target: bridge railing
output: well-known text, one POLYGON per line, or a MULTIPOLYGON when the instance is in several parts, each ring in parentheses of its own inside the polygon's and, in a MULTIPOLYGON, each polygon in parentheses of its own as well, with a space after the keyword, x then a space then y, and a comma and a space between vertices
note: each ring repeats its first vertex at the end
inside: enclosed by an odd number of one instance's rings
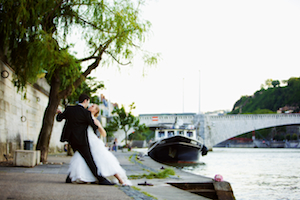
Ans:
POLYGON ((240 114, 234 115, 216 116, 210 116, 208 117, 212 120, 222 120, 226 119, 235 120, 254 119, 264 118, 264 119, 268 118, 272 119, 277 118, 275 119, 282 118, 300 118, 300 113, 293 113, 289 114, 240 114))

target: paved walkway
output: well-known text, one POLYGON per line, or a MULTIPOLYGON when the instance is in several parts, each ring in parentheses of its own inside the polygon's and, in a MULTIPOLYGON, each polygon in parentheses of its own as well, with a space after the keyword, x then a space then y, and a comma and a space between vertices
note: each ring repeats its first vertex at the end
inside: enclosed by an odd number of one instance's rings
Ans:
MULTIPOLYGON (((189 200, 196 199, 208 199, 203 197, 178 189, 167 184, 167 182, 181 182, 186 181, 190 182, 197 181, 211 181, 211 178, 194 175, 175 169, 176 173, 176 176, 165 179, 153 179, 149 180, 145 179, 131 180, 134 187, 108 186, 89 184, 66 184, 65 180, 71 157, 67 157, 64 153, 59 155, 48 155, 48 164, 42 165, 38 165, 32 168, 7 166, 0 166, 0 199, 69 199, 100 199, 107 200, 112 199, 116 200, 120 199, 124 200, 129 199, 143 200, 154 199, 176 200, 183 199, 189 200), (154 186, 140 186, 139 183, 143 183, 146 181, 154 186)), ((137 162, 131 154, 138 154, 138 152, 120 152, 114 153, 122 166, 125 169, 128 176, 147 173, 150 171, 158 171, 162 166, 169 167, 154 161, 147 156, 143 157, 141 161, 137 162)))

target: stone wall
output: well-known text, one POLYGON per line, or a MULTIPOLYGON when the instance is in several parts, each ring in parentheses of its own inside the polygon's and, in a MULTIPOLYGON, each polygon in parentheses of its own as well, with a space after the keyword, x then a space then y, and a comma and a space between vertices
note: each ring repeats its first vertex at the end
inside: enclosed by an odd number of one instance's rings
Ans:
MULTIPOLYGON (((50 88, 45 79, 39 79, 35 85, 27 85, 26 99, 23 98, 23 94, 17 92, 17 90, 12 82, 13 78, 13 70, 5 65, 0 60, 0 70, 1 74, 0 79, 0 161, 5 160, 3 154, 9 155, 13 155, 14 150, 24 149, 24 140, 33 140, 33 149, 35 149, 42 123, 44 112, 48 102, 48 93, 50 88)), ((63 122, 59 123, 55 122, 52 133, 50 143, 50 152, 56 152, 62 150, 64 144, 59 141, 63 124, 63 122)))

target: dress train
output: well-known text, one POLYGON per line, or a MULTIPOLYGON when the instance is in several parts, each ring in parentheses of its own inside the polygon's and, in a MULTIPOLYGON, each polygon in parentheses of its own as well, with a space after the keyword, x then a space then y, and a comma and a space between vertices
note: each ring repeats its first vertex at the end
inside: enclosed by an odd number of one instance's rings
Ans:
MULTIPOLYGON (((106 148, 102 140, 97 137, 94 133, 91 127, 88 128, 88 139, 92 156, 96 165, 98 170, 98 174, 108 179, 110 182, 118 184, 120 182, 113 175, 118 174, 126 185, 132 185, 128 179, 126 175, 126 171, 121 167, 119 162, 117 158, 106 148)), ((95 182, 96 180, 85 161, 79 152, 76 151, 73 156, 70 162, 70 166, 68 171, 72 182, 95 182)))

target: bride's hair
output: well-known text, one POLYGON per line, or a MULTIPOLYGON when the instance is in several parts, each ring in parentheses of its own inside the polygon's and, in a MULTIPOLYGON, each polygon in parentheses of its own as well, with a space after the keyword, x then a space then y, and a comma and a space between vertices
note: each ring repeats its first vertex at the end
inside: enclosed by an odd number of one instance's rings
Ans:
POLYGON ((97 112, 93 115, 96 117, 98 117, 99 113, 100 113, 100 109, 98 105, 96 104, 94 104, 96 108, 97 112))

